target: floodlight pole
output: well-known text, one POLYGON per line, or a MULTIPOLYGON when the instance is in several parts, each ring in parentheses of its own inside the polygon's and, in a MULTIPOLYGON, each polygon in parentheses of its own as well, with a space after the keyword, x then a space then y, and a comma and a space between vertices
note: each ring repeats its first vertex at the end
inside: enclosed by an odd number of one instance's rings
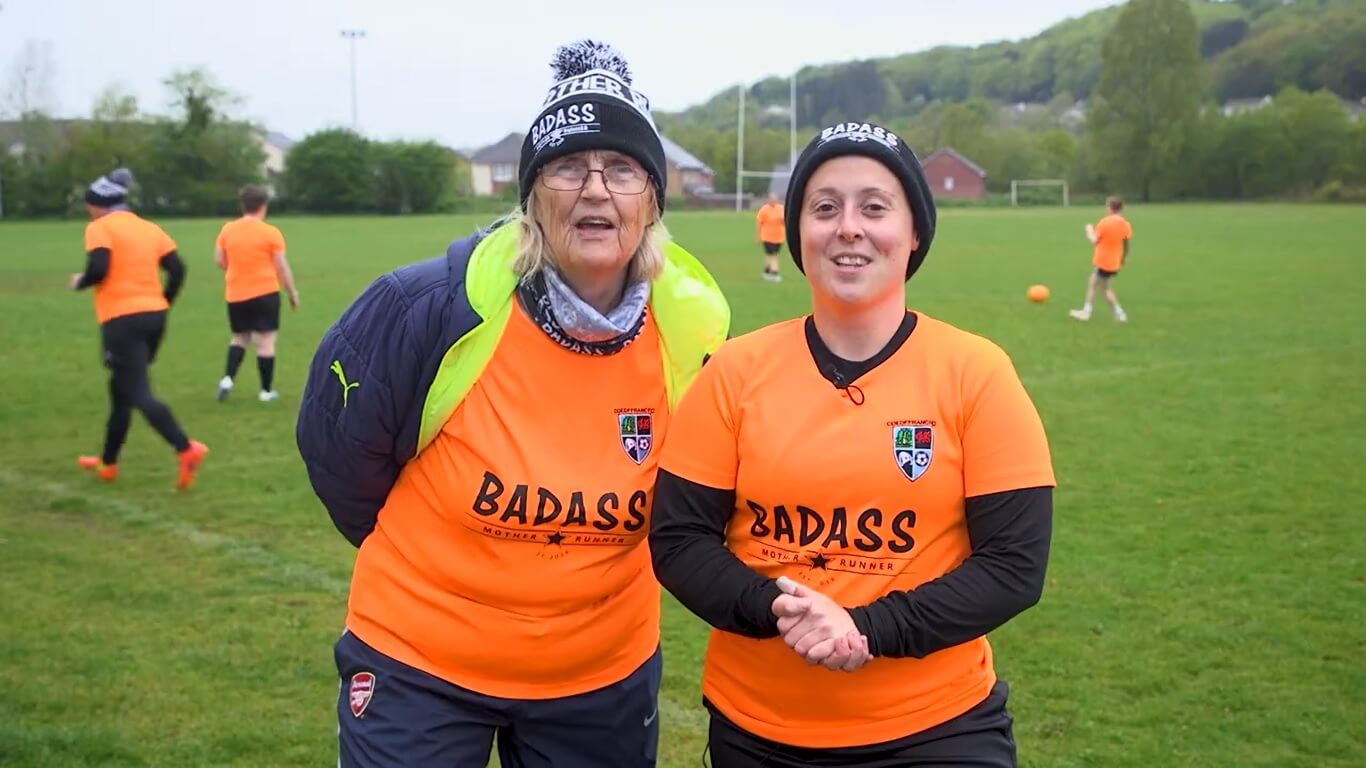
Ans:
POLYGON ((349 41, 350 55, 351 114, 352 132, 358 132, 357 93, 356 76, 356 39, 364 39, 366 32, 362 29, 341 29, 341 36, 349 41))
POLYGON ((796 82, 797 72, 795 69, 790 79, 789 88, 790 108, 789 106, 790 124, 789 159, 789 170, 795 161, 796 147, 796 126, 797 122, 796 113, 796 82))

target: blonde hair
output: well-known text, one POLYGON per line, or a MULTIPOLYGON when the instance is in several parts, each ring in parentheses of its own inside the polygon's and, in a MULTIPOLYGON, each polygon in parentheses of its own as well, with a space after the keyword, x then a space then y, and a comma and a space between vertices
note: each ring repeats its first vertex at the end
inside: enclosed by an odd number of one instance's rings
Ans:
MULTIPOLYGON (((513 270, 523 279, 529 278, 548 266, 555 266, 557 260, 540 222, 544 214, 545 203, 534 184, 528 196, 525 213, 519 206, 507 218, 507 224, 518 226, 520 233, 518 251, 513 270)), ((663 247, 672 237, 659 216, 654 188, 651 184, 643 194, 649 198, 645 202, 654 213, 628 266, 628 281, 644 280, 653 281, 662 273, 665 262, 663 247)))

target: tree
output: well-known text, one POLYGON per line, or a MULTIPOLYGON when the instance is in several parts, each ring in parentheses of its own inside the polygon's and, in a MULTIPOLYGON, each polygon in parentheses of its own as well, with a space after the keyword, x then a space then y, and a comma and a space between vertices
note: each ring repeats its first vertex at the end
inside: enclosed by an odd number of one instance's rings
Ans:
POLYGON ((139 114, 139 107, 135 96, 119 85, 110 85, 97 94, 92 110, 93 121, 109 123, 129 123, 135 120, 139 114))
POLYGON ((449 203, 454 191, 454 154, 432 141, 418 143, 397 142, 378 145, 375 152, 378 167, 376 204, 381 212, 399 214, 436 212, 449 203))
POLYGON ((1234 193, 1236 197, 1252 199, 1277 196, 1283 194, 1287 186, 1283 160, 1293 150, 1285 143, 1284 134, 1279 130, 1277 118, 1271 110, 1261 110, 1236 116, 1229 123, 1229 129, 1225 134, 1228 143, 1220 149, 1230 157, 1234 173, 1234 193))
POLYGON ((1307 94, 1294 88, 1288 88, 1278 95, 1271 109, 1278 123, 1286 146, 1294 149, 1283 158, 1282 167, 1290 191, 1302 193, 1311 192, 1340 174, 1342 163, 1347 159, 1351 133, 1351 127, 1344 109, 1334 95, 1325 91, 1307 94))
POLYGON ((1249 25, 1244 18, 1233 18, 1213 23, 1201 33, 1201 51, 1202 57, 1211 58, 1241 42, 1248 33, 1249 25))
POLYGON ((1068 179, 1073 179, 1078 157, 1078 149, 1076 139, 1065 130, 1054 129, 1045 133, 1039 138, 1038 149, 1040 164, 1037 172, 1043 176, 1068 179))
POLYGON ((344 129, 331 129, 309 135, 291 149, 284 180, 284 194, 292 208, 316 212, 347 213, 375 210, 377 180, 373 145, 360 135, 344 129))
POLYGON ((6 88, 3 107, 6 112, 21 118, 30 114, 50 114, 51 108, 53 83, 55 78, 55 65, 53 60, 51 43, 47 41, 26 40, 22 51, 15 56, 6 88))
POLYGON ((1227 199, 1256 199, 1282 195, 1289 188, 1285 159, 1291 152, 1273 109, 1262 109, 1226 116, 1212 109, 1202 116, 1197 135, 1181 164, 1184 173, 1180 188, 1183 195, 1193 197, 1227 199))
POLYGON ((226 115, 226 110, 241 105, 241 97, 219 86, 206 71, 199 69, 174 72, 162 82, 171 92, 171 107, 182 111, 181 130, 186 133, 202 132, 207 130, 218 115, 226 115))
POLYGON ((175 71, 163 81, 169 92, 171 105, 180 111, 176 117, 159 121, 155 124, 148 168, 141 174, 144 204, 149 210, 180 214, 229 214, 236 210, 236 193, 243 184, 260 182, 265 153, 261 148, 257 128, 243 121, 229 119, 228 110, 241 103, 239 97, 218 85, 207 71, 197 70, 175 71))
POLYGON ((970 156, 975 155, 980 156, 987 124, 987 107, 983 102, 975 101, 968 103, 957 103, 948 105, 940 115, 936 132, 933 134, 932 141, 936 148, 951 147, 970 156))
POLYGON ((1336 6, 1308 6, 1299 12, 1294 5, 1277 11, 1252 27, 1248 37, 1216 59, 1213 74, 1214 88, 1220 99, 1257 98, 1275 93, 1288 85, 1311 91, 1327 88, 1346 98, 1355 99, 1366 96, 1366 14, 1359 3, 1336 6))
POLYGON ((116 167, 123 166, 133 168, 137 174, 149 169, 152 150, 152 138, 151 123, 140 116, 136 98, 119 87, 110 85, 97 95, 89 122, 76 124, 68 129, 67 144, 70 171, 75 179, 94 179, 116 167))
POLYGON ((1199 48, 1200 40, 1194 16, 1184 0, 1131 0, 1124 8, 1117 23, 1103 43, 1100 78, 1088 111, 1088 123, 1106 176, 1116 187, 1136 193, 1141 200, 1151 200, 1156 183, 1173 173, 1197 121, 1203 86, 1199 48))
POLYGON ((22 50, 14 57, 4 90, 0 95, 0 115, 12 115, 17 121, 17 131, 10 146, 4 147, 5 161, 1 170, 4 186, 4 210, 7 216, 42 216, 59 214, 65 209, 70 192, 61 142, 61 129, 50 114, 55 67, 49 42, 26 40, 22 50))
POLYGON ((466 197, 473 195, 472 166, 468 157, 457 152, 452 155, 451 161, 453 166, 452 174, 453 178, 453 189, 455 196, 466 197))
POLYGON ((1366 187, 1366 120, 1358 120, 1353 129, 1350 137, 1343 168, 1343 176, 1346 183, 1361 187, 1366 187))

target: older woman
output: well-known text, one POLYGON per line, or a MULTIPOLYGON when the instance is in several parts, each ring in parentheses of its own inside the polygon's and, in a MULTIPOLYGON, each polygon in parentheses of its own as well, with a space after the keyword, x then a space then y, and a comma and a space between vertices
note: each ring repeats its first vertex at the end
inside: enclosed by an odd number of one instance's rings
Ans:
POLYGON ((608 47, 585 41, 557 51, 554 83, 522 147, 520 208, 511 217, 450 247, 445 257, 399 269, 375 282, 326 334, 311 367, 296 434, 314 488, 341 532, 358 548, 345 631, 335 650, 341 684, 338 705, 341 765, 484 765, 496 734, 503 766, 653 766, 658 736, 660 590, 652 574, 646 539, 659 443, 671 426, 671 409, 728 332, 729 310, 715 283, 697 261, 670 240, 662 224, 666 159, 645 97, 634 88, 624 62, 608 47))
POLYGON ((680 405, 659 472, 650 542, 659 581, 689 608, 715 628, 705 662, 702 693, 711 712, 710 751, 715 768, 808 766, 1014 765, 1015 753, 1005 684, 996 678, 986 634, 1035 602, 1042 588, 1050 539, 1053 474, 1041 421, 1004 351, 988 341, 907 308, 905 283, 924 261, 935 231, 935 208, 920 165, 899 136, 879 126, 855 122, 829 126, 809 144, 795 165, 787 197, 786 239, 810 286, 812 314, 753 332, 723 344, 680 405))

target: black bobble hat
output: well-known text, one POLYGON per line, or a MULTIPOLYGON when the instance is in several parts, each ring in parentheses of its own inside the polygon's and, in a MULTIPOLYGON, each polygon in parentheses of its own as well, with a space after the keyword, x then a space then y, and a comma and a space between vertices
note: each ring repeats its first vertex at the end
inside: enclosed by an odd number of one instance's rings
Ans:
POLYGON ((794 165, 785 203, 787 240, 790 252, 799 270, 803 271, 799 223, 805 189, 811 176, 820 165, 833 158, 848 155, 857 155, 872 158, 886 167, 900 180, 912 210, 918 246, 909 256, 906 275, 908 281, 924 261, 934 236, 937 215, 934 200, 920 162, 908 145, 896 134, 879 126, 865 122, 843 122, 823 129, 804 149, 794 165))
POLYGON ((617 51, 608 45, 590 40, 581 41, 558 48, 550 64, 556 78, 522 145, 519 174, 521 204, 524 211, 532 187, 542 167, 555 158, 590 149, 610 149, 620 151, 641 163, 654 184, 659 212, 664 210, 667 163, 662 143, 650 112, 649 100, 632 85, 632 78, 626 62, 617 51))

